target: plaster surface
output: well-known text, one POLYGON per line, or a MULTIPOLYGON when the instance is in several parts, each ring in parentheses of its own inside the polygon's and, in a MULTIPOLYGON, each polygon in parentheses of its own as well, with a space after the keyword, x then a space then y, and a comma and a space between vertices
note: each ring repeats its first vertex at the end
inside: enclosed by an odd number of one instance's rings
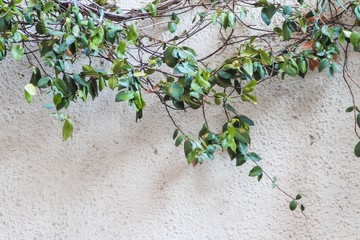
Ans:
MULTIPOLYGON (((309 239, 309 232, 314 239, 359 239, 360 217, 359 177, 360 163, 353 153, 353 148, 357 141, 352 127, 353 117, 344 110, 352 104, 346 85, 339 76, 330 80, 326 74, 312 74, 305 80, 300 78, 280 80, 275 79, 258 87, 259 105, 239 104, 242 113, 252 118, 256 124, 252 133, 252 148, 263 156, 262 166, 273 176, 277 176, 280 186, 292 194, 303 193, 307 219, 298 211, 291 212, 288 207, 289 200, 277 190, 273 190, 266 178, 259 183, 254 179, 247 176, 251 166, 237 167, 221 152, 213 162, 208 161, 195 168, 188 166, 180 148, 175 148, 171 137, 174 130, 162 106, 151 96, 147 97, 148 103, 142 120, 136 125, 132 109, 123 104, 113 102, 116 93, 109 91, 103 92, 97 100, 70 107, 69 111, 75 124, 74 139, 63 143, 61 139, 61 123, 49 116, 50 111, 41 107, 51 99, 44 95, 35 97, 31 106, 24 100, 22 87, 14 88, 14 82, 26 84, 26 79, 19 79, 17 72, 28 73, 27 64, 8 60, 1 63, 0 99, 0 239, 22 240, 35 239, 107 240, 120 239, 309 239)), ((195 115, 179 113, 174 116, 183 127, 194 122, 202 123, 199 112, 195 115)), ((192 43, 200 53, 206 54, 209 45, 203 45, 216 30, 210 30, 208 34, 201 35, 192 43)), ((358 55, 352 54, 350 68, 355 81, 359 81, 360 65, 358 55)), ((225 120, 219 112, 214 111, 210 120, 214 127, 220 127, 225 120)), ((220 40, 213 34, 212 42, 220 40)), ((357 88, 355 94, 360 95, 357 88)))

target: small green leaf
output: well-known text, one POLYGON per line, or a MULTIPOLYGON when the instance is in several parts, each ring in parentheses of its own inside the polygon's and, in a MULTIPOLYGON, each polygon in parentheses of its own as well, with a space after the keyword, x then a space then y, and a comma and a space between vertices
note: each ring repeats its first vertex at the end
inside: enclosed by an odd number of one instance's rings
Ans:
POLYGON ((132 26, 131 24, 126 32, 127 34, 127 40, 134 43, 138 38, 140 35, 139 29, 137 25, 136 24, 132 24, 132 26))
POLYGON ((229 26, 233 29, 235 29, 236 25, 236 17, 234 13, 230 11, 230 13, 229 11, 227 15, 229 26))
POLYGON ((287 5, 283 7, 283 14, 287 16, 292 16, 292 7, 288 5, 287 5))
POLYGON ((70 45, 76 41, 76 38, 72 35, 68 35, 70 36, 67 36, 66 40, 66 44, 69 45, 70 45))
POLYGON ((266 25, 270 25, 272 17, 273 17, 276 11, 275 5, 271 4, 267 6, 262 9, 261 13, 261 17, 263 21, 264 21, 266 25))
POLYGON ((188 157, 188 155, 192 152, 193 146, 190 140, 186 140, 184 143, 184 151, 185 157, 189 158, 188 157))
POLYGON ((289 206, 291 211, 295 210, 297 206, 297 204, 298 204, 296 200, 293 200, 291 201, 289 206))
POLYGON ((360 40, 360 34, 357 32, 353 31, 350 36, 350 41, 353 45, 355 47, 359 46, 360 40))
POLYGON ((121 91, 116 95, 115 100, 116 102, 125 101, 131 99, 133 99, 135 95, 136 94, 132 91, 127 92, 125 91, 121 91))
POLYGON ((244 61, 243 66, 244 70, 251 76, 253 75, 253 64, 251 58, 246 58, 244 61))
POLYGON ((180 60, 175 58, 174 58, 173 54, 172 54, 175 49, 175 47, 170 47, 166 48, 166 49, 164 53, 164 57, 163 60, 169 67, 174 68, 178 62, 180 60))
POLYGON ((31 84, 33 83, 29 83, 25 85, 25 91, 31 95, 32 96, 36 95, 36 89, 35 85, 31 84))
POLYGON ((360 141, 355 147, 354 152, 356 157, 360 157, 360 141))
POLYGON ((116 77, 114 76, 110 77, 108 80, 108 84, 109 88, 113 90, 117 87, 118 83, 118 81, 116 77))
POLYGON ((175 146, 177 147, 181 144, 184 139, 184 135, 180 135, 179 138, 178 136, 175 142, 175 146))
POLYGON ((319 73, 320 72, 327 67, 328 67, 329 64, 329 60, 326 58, 325 58, 321 60, 319 66, 318 71, 319 69, 319 73))
POLYGON ((296 200, 300 200, 302 197, 302 195, 301 194, 297 194, 296 199, 296 200))
POLYGON ((42 77, 41 80, 40 78, 37 84, 38 87, 41 88, 45 88, 48 84, 49 81, 51 81, 51 78, 47 76, 46 77, 42 77))
POLYGON ((360 22, 360 5, 358 5, 354 10, 354 12, 356 16, 357 20, 359 20, 360 22))
POLYGON ((173 134, 173 140, 175 140, 175 139, 178 135, 179 131, 180 130, 176 129, 173 134))
POLYGON ((360 113, 358 113, 357 116, 357 124, 359 128, 360 126, 360 113))
POLYGON ((24 52, 25 52, 23 47, 22 44, 17 44, 19 45, 14 45, 11 49, 11 53, 14 59, 17 60, 21 60, 24 54, 24 52))
POLYGON ((74 73, 73 76, 74 80, 80 85, 82 86, 86 86, 89 84, 81 77, 80 76, 80 75, 74 73))
POLYGON ((236 111, 234 107, 227 103, 225 106, 225 107, 227 111, 235 113, 235 111, 236 111))
POLYGON ((44 104, 43 107, 46 109, 51 109, 55 107, 54 104, 50 103, 46 103, 48 104, 44 104))
POLYGON ((30 95, 25 89, 24 94, 25 92, 25 98, 28 103, 31 103, 32 99, 32 95, 30 95))
POLYGON ((249 172, 249 176, 254 177, 261 175, 263 172, 262 168, 260 166, 256 166, 249 172))
POLYGON ((168 95, 178 101, 181 101, 181 99, 184 93, 184 87, 178 83, 176 81, 175 83, 171 83, 169 88, 168 91, 168 95))
POLYGON ((150 3, 148 6, 148 12, 150 12, 150 14, 153 18, 154 17, 157 15, 157 5, 153 3, 150 3))
POLYGON ((254 152, 250 152, 248 155, 251 160, 256 161, 260 161, 262 159, 258 154, 254 152))
POLYGON ((260 56, 263 64, 264 63, 266 65, 270 65, 272 64, 270 55, 266 52, 265 51, 261 51, 260 54, 260 56))
POLYGON ((348 107, 346 110, 346 112, 352 112, 354 110, 354 106, 350 106, 352 107, 348 107))
POLYGON ((295 77, 297 73, 295 68, 291 66, 288 66, 286 69, 286 73, 290 76, 295 77))
POLYGON ((236 157, 236 166, 240 166, 246 163, 246 159, 244 155, 240 154, 237 156, 236 157))
POLYGON ((66 119, 64 123, 62 133, 62 137, 63 141, 66 141, 70 136, 72 139, 73 129, 73 125, 70 119, 66 119))
POLYGON ((243 115, 239 115, 239 119, 243 122, 250 126, 254 126, 254 122, 249 118, 248 117, 243 115))
POLYGON ((292 35, 292 31, 289 26, 287 21, 286 20, 283 24, 283 29, 282 27, 283 32, 283 36, 285 41, 287 41, 291 39, 292 35))
POLYGON ((168 30, 172 33, 174 33, 175 32, 177 28, 177 24, 174 22, 169 22, 168 25, 168 30))

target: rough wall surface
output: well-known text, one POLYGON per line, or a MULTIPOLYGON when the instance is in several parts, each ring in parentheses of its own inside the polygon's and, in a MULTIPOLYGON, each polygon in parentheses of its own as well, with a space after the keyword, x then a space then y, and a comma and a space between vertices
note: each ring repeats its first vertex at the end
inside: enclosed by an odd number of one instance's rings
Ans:
MULTIPOLYGON (((135 124, 132 110, 123 104, 114 103, 114 93, 109 91, 104 93, 95 101, 71 107, 69 111, 76 127, 74 139, 65 143, 61 141, 61 123, 48 116, 49 111, 41 107, 51 99, 46 96, 37 96, 31 106, 25 102, 22 88, 14 88, 14 82, 24 81, 15 74, 27 70, 26 64, 13 61, 1 62, 0 107, 0 239, 105 239, 309 239, 308 231, 314 239, 359 239, 360 215, 359 179, 360 163, 353 155, 353 149, 356 139, 351 126, 353 119, 343 111, 352 103, 345 84, 341 78, 330 79, 324 74, 315 74, 306 79, 273 80, 258 88, 259 104, 255 106, 246 104, 240 105, 242 112, 255 120, 256 126, 253 132, 253 148, 263 156, 263 167, 279 179, 279 184, 293 194, 302 192, 308 220, 299 211, 291 212, 288 208, 288 199, 278 191, 272 189, 269 182, 264 180, 260 183, 246 176, 251 165, 238 168, 223 155, 218 155, 217 159, 194 168, 187 165, 180 148, 175 148, 171 137, 174 127, 170 124, 162 106, 149 98, 144 118, 139 124, 135 124)), ((179 113, 176 117, 182 125, 199 120, 199 116, 179 113)), ((360 70, 359 56, 353 55, 351 66, 353 76, 359 80, 360 70)), ((200 52, 206 52, 208 46, 202 44, 209 35, 200 35, 194 43, 200 52)), ((217 126, 224 121, 215 111, 210 122, 217 126)))

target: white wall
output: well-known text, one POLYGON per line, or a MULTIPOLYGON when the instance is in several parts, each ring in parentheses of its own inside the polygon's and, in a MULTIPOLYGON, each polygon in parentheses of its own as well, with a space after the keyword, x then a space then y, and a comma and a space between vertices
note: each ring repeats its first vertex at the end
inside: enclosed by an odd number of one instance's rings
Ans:
MULTIPOLYGON (((238 168, 224 155, 218 155, 216 159, 195 168, 188 166, 180 148, 175 148, 171 137, 174 127, 170 124, 162 106, 151 95, 143 119, 136 125, 132 109, 124 105, 114 103, 114 92, 103 92, 97 100, 71 107, 69 111, 75 124, 74 139, 65 143, 61 142, 61 123, 48 116, 51 111, 43 109, 42 105, 51 100, 45 96, 37 96, 32 104, 28 105, 23 97, 23 90, 18 83, 26 84, 26 79, 20 79, 15 73, 27 70, 26 65, 13 61, 0 62, 2 75, 0 85, 0 239, 213 239, 309 239, 306 226, 314 239, 359 239, 360 217, 359 178, 360 164, 353 154, 353 148, 357 141, 352 126, 352 114, 345 114, 345 109, 352 104, 344 81, 339 77, 330 80, 325 74, 314 74, 305 80, 299 79, 274 80, 259 87, 258 91, 259 105, 240 104, 242 112, 255 120, 256 126, 253 132, 253 148, 263 156, 263 167, 279 179, 279 184, 292 194, 303 193, 306 209, 307 221, 299 211, 291 212, 288 208, 289 199, 272 188, 266 178, 260 183, 247 176, 251 164, 238 168)), ((197 120, 201 126, 201 117, 180 113, 175 116, 183 127, 197 120)), ((353 55, 351 64, 352 74, 355 80, 359 80, 359 55, 353 55)), ((202 46, 202 39, 209 39, 208 35, 201 35, 195 44, 200 52, 207 51, 208 46, 202 46)), ((214 112, 211 121, 216 128, 225 119, 219 119, 221 114, 214 112)))

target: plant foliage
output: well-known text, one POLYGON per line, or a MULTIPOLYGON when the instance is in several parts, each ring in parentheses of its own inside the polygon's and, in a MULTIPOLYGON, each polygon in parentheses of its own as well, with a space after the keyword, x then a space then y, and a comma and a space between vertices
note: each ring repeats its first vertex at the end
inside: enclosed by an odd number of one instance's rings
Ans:
MULTIPOLYGON (((255 165, 248 174, 260 181, 264 174, 279 190, 274 178, 270 178, 258 163, 262 158, 256 153, 250 151, 250 131, 255 122, 239 112, 233 105, 239 101, 257 103, 256 86, 273 77, 305 77, 309 70, 326 71, 331 78, 336 72, 341 73, 353 98, 353 105, 345 111, 354 113, 356 135, 360 122, 360 115, 348 81, 352 80, 347 70, 347 54, 349 46, 356 52, 360 51, 360 35, 357 29, 360 22, 360 1, 354 0, 345 3, 339 0, 319 1, 313 6, 299 0, 290 6, 267 0, 247 1, 233 0, 221 1, 213 0, 209 1, 157 0, 140 9, 125 11, 102 0, 88 1, 71 0, 59 1, 31 0, 0 0, 0 61, 10 56, 16 60, 26 59, 31 65, 31 77, 25 87, 25 99, 30 103, 40 88, 52 95, 52 102, 44 107, 57 110, 52 115, 63 121, 62 137, 64 141, 72 137, 74 127, 69 116, 62 112, 71 104, 98 97, 100 92, 107 88, 117 92, 115 102, 125 102, 134 108, 136 121, 140 120, 146 107, 145 94, 156 95, 176 128, 173 137, 176 146, 183 146, 185 156, 189 164, 196 165, 207 159, 213 160, 215 151, 219 149, 227 152, 231 160, 235 160, 237 167, 249 162, 255 165), (185 44, 188 39, 212 25, 218 27, 224 38, 223 43, 210 54, 200 59, 195 50, 185 44), (188 134, 185 129, 181 129, 172 116, 172 110, 200 109, 204 116, 203 127, 196 136, 188 134), (206 108, 218 105, 223 108, 225 122, 220 132, 213 132, 206 119, 206 108), (149 27, 141 24, 148 19, 154 20, 153 26, 166 23, 170 38, 162 39, 149 35, 143 30, 149 27), (239 49, 219 66, 210 66, 211 58, 233 44, 239 49), (182 21, 184 14, 195 8, 197 12, 191 24, 182 33, 177 30, 182 21), (247 20, 252 13, 258 10, 260 14, 254 14, 264 24, 251 25, 247 20), (95 63, 97 58, 110 63, 110 68, 99 68, 95 63), (246 28, 253 33, 247 36, 237 35, 238 27, 246 28), (345 24, 342 19, 353 14, 352 22, 345 24), (279 39, 276 46, 268 41, 273 38, 279 39), (342 52, 345 61, 340 62, 339 57, 342 52)), ((302 195, 292 197, 285 193, 291 198, 290 209, 295 210, 302 195)), ((360 142, 354 150, 356 156, 360 157, 360 142)))

